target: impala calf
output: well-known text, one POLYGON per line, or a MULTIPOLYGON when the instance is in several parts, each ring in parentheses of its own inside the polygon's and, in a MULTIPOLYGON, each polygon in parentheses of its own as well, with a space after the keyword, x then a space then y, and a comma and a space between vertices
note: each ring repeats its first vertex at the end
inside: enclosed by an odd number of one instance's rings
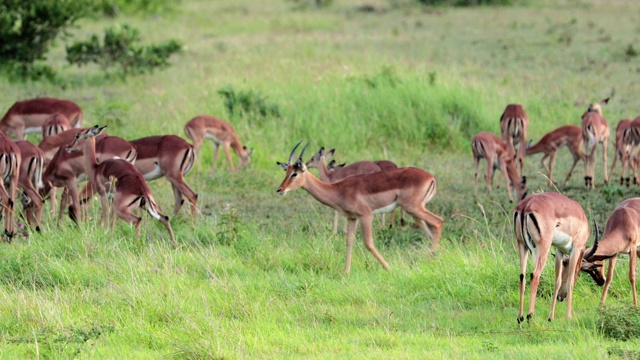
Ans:
POLYGON ((549 321, 554 319, 556 301, 562 301, 567 297, 567 318, 570 319, 572 314, 572 293, 580 269, 577 264, 583 257, 589 234, 589 226, 582 207, 576 202, 558 193, 536 193, 521 201, 514 210, 514 228, 520 259, 520 302, 518 323, 523 322, 524 308, 525 276, 528 255, 531 254, 534 265, 534 270, 531 275, 529 311, 527 317, 527 321, 534 315, 535 303, 540 276, 545 266, 551 247, 556 248, 555 261, 556 274, 549 321), (568 255, 568 260, 563 259, 564 255, 568 255))
POLYGON ((71 124, 65 115, 61 114, 54 114, 49 117, 45 121, 42 126, 42 133, 43 139, 49 136, 56 135, 72 128, 71 124))
POLYGON ((167 230, 174 247, 178 246, 167 215, 161 213, 142 175, 131 162, 120 159, 108 159, 98 163, 96 156, 96 136, 100 134, 104 128, 94 127, 78 134, 73 143, 66 148, 67 152, 73 152, 82 151, 85 165, 90 181, 100 195, 102 207, 102 220, 107 219, 107 212, 106 186, 110 185, 115 179, 115 194, 111 211, 111 228, 115 227, 115 213, 124 220, 134 225, 136 229, 136 236, 140 237, 141 218, 133 215, 132 211, 139 207, 143 208, 155 219, 161 222, 167 230))
POLYGON ((622 201, 608 218, 602 239, 598 240, 597 236, 593 247, 589 249, 584 256, 585 262, 582 267, 583 270, 588 270, 597 269, 599 273, 599 277, 594 277, 598 285, 602 286, 604 281, 604 287, 600 303, 600 306, 604 306, 608 291, 612 280, 618 254, 630 254, 629 269, 629 278, 631 285, 634 307, 638 305, 636 289, 636 280, 635 267, 637 258, 640 254, 640 198, 636 197, 622 201), (609 264, 606 277, 604 275, 604 268, 598 263, 609 258, 609 264))
POLYGON ((501 135, 503 140, 510 151, 515 154, 516 166, 519 166, 520 176, 524 176, 523 163, 523 159, 525 155, 526 136, 529 123, 529 119, 524 110, 523 106, 519 104, 508 104, 500 118, 501 135))
POLYGON ((10 243, 14 233, 15 226, 14 211, 14 202, 17 193, 19 182, 19 175, 21 163, 21 155, 18 146, 8 137, 0 132, 0 174, 2 174, 2 181, 0 181, 0 199, 5 221, 5 236, 10 243))
POLYGON ((51 115, 58 114, 64 115, 69 121, 73 127, 80 127, 83 115, 80 107, 71 101, 45 97, 15 102, 9 109, 0 122, 0 129, 8 135, 12 135, 19 139, 24 139, 24 135, 28 133, 38 133, 42 131, 42 127, 44 123, 51 115))
POLYGON ((348 219, 347 246, 345 269, 346 274, 350 272, 352 248, 355 237, 356 221, 360 221, 365 246, 385 269, 389 269, 389 265, 378 252, 375 247, 372 234, 372 218, 374 214, 388 212, 399 206, 412 215, 416 223, 431 240, 433 250, 437 249, 443 225, 444 219, 426 209, 424 205, 431 200, 436 192, 436 179, 429 173, 420 169, 409 167, 349 177, 334 183, 325 183, 309 172, 302 158, 307 145, 303 149, 295 162, 295 152, 300 143, 298 143, 291 153, 287 164, 277 163, 282 167, 287 168, 285 178, 277 190, 278 194, 283 195, 298 188, 302 188, 311 194, 316 200, 338 211, 348 219))
POLYGON ((40 232, 40 224, 44 201, 38 190, 44 188, 42 179, 44 159, 44 154, 39 148, 30 142, 25 140, 19 140, 15 142, 19 149, 21 154, 21 163, 18 183, 24 194, 23 205, 27 221, 36 231, 40 232))
POLYGON ((231 125, 224 121, 215 117, 207 115, 200 115, 190 120, 185 126, 185 130, 186 136, 192 140, 196 153, 199 153, 203 142, 205 138, 211 139, 214 145, 214 149, 212 171, 215 173, 216 166, 218 161, 219 147, 222 146, 230 166, 231 171, 235 171, 234 163, 231 156, 230 149, 232 147, 239 159, 239 166, 245 166, 250 164, 253 149, 249 150, 246 146, 243 146, 231 125))
POLYGON ((550 185, 553 183, 553 169, 557 152, 562 146, 567 146, 573 158, 573 164, 564 182, 565 186, 568 183, 579 160, 584 160, 585 156, 581 149, 583 140, 581 127, 574 125, 567 125, 558 128, 544 135, 536 144, 531 146, 526 149, 526 157, 540 152, 544 154, 541 160, 542 166, 548 174, 548 178, 550 185), (548 166, 544 163, 546 159, 549 159, 548 166))
POLYGON ((526 196, 528 191, 526 187, 526 177, 519 178, 513 154, 502 140, 491 132, 481 132, 472 139, 472 150, 475 162, 474 195, 477 198, 478 176, 478 172, 480 159, 485 158, 487 161, 487 168, 485 172, 485 178, 489 194, 491 194, 493 178, 496 169, 502 170, 504 176, 510 201, 513 202, 513 192, 517 201, 521 200, 526 196))
POLYGON ((597 103, 591 104, 583 115, 581 125, 583 137, 583 142, 585 150, 585 187, 594 189, 594 181, 596 150, 598 144, 602 144, 603 154, 604 175, 605 183, 608 183, 607 166, 607 147, 610 134, 610 129, 607 121, 602 115, 602 111, 601 106, 608 103, 609 98, 597 103))
POLYGON ((193 166, 195 157, 193 146, 188 143, 183 139, 174 135, 167 135, 163 136, 152 136, 130 141, 137 151, 137 156, 134 165, 142 174, 146 180, 154 180, 163 176, 171 183, 174 195, 175 202, 174 209, 174 216, 177 215, 184 201, 183 194, 187 199, 191 206, 191 213, 194 220, 196 220, 197 214, 197 194, 186 182, 184 176, 189 173, 193 166))

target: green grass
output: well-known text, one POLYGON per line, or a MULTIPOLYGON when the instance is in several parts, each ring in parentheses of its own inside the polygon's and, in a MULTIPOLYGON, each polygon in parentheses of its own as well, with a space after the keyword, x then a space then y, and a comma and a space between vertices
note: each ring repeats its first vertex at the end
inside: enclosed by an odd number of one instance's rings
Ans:
MULTIPOLYGON (((135 239, 135 230, 121 221, 111 233, 91 221, 77 228, 64 220, 59 228, 46 214, 42 233, 0 244, 0 358, 444 358, 637 358, 638 338, 622 341, 605 335, 598 303, 602 289, 582 275, 575 288, 573 320, 565 320, 566 303, 558 303, 555 322, 546 322, 553 288, 553 263, 543 273, 533 322, 517 326, 519 266, 508 199, 500 172, 495 180, 502 185, 488 197, 482 181, 477 205, 473 198, 473 162, 468 140, 479 130, 499 131, 498 119, 507 103, 522 102, 531 119, 529 137, 535 141, 549 130, 578 121, 587 104, 617 92, 603 111, 613 130, 618 119, 637 117, 638 62, 627 50, 640 39, 635 1, 594 1, 566 2, 547 1, 502 8, 423 8, 404 2, 371 2, 385 10, 371 15, 357 12, 352 1, 336 1, 327 9, 298 11, 286 1, 182 1, 172 16, 116 19, 140 28, 143 39, 150 42, 175 37, 187 46, 169 69, 123 82, 104 78, 96 68, 65 68, 63 44, 59 43, 48 59, 69 81, 65 88, 40 83, 12 84, 0 79, 0 108, 6 109, 18 99, 47 95, 73 99, 85 109, 85 125, 109 124, 108 133, 131 139, 159 133, 183 134, 183 124, 198 114, 211 114, 230 120, 244 144, 255 149, 251 166, 236 173, 220 172, 209 178, 212 149, 207 142, 188 181, 199 194, 200 219, 194 225, 185 209, 171 220, 180 248, 173 250, 163 226, 145 215, 141 239, 135 239), (429 255, 429 243, 415 229, 387 230, 374 221, 376 246, 393 269, 386 273, 358 240, 355 245, 351 275, 344 275, 345 235, 330 233, 331 211, 300 190, 281 198, 274 193, 284 174, 275 161, 285 161, 295 142, 311 141, 309 156, 321 146, 335 149, 338 162, 388 158, 403 166, 423 167, 438 178, 438 192, 428 208, 447 219, 437 256, 429 255), (224 86, 260 93, 279 106, 282 117, 229 117, 218 90, 224 86)), ((610 212, 623 199, 637 195, 637 188, 626 190, 615 185, 584 191, 581 164, 563 193, 581 203, 588 217, 603 226, 610 212)), ((632 302, 626 271, 628 259, 623 256, 606 304, 630 309, 632 302)), ((531 191, 551 191, 540 172, 539 155, 525 161, 531 191)), ((149 184, 165 213, 173 208, 171 189, 164 179, 149 184)), ((80 38, 100 32, 114 20, 85 21, 74 34, 80 38)), ((556 162, 555 177, 562 180, 571 163, 568 151, 562 149, 556 162)), ((602 160, 598 158, 595 183, 602 184, 602 160)), ((90 213, 95 220, 101 210, 95 200, 90 213)))

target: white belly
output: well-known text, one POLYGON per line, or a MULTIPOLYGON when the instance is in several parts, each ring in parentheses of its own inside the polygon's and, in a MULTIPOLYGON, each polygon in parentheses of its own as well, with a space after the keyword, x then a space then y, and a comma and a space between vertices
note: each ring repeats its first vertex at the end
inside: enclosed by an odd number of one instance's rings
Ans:
POLYGON ((163 174, 161 171, 160 166, 156 163, 154 168, 152 172, 146 173, 143 175, 145 180, 154 180, 159 178, 163 176, 163 174))
POLYGON ((374 214, 381 214, 390 212, 394 210, 397 206, 397 202, 394 202, 384 207, 377 209, 376 209, 371 213, 374 214))
POLYGON ((565 254, 569 254, 571 250, 572 246, 572 237, 568 234, 558 230, 557 229, 554 233, 552 241, 552 245, 561 250, 565 254))
POLYGON ((217 144, 221 144, 221 141, 217 138, 209 133, 208 132, 205 136, 205 138, 211 139, 213 142, 217 144))
POLYGON ((24 129, 24 133, 26 134, 35 133, 42 133, 42 127, 28 127, 24 129))

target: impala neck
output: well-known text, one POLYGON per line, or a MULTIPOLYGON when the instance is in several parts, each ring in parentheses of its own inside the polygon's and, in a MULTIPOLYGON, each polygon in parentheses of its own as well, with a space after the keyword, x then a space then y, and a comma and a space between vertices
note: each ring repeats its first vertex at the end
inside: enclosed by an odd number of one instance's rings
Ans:
POLYGON ((606 259, 620 253, 628 253, 631 251, 637 251, 637 249, 631 248, 632 243, 628 241, 627 237, 625 235, 625 231, 614 229, 607 233, 598 243, 598 247, 594 255, 596 259, 600 260, 600 258, 606 259))
POLYGON ((320 177, 321 180, 327 183, 331 181, 331 176, 326 163, 326 159, 325 156, 321 156, 319 162, 318 170, 320 177))
POLYGON ((95 136, 90 136, 85 142, 83 149, 85 164, 86 169, 89 176, 89 179, 93 179, 95 174, 95 170, 98 164, 96 153, 95 136))
POLYGON ((305 171, 305 180, 301 187, 305 190, 311 195, 318 201, 328 206, 334 208, 338 208, 337 204, 340 196, 334 184, 326 183, 316 177, 311 173, 309 171, 305 171))

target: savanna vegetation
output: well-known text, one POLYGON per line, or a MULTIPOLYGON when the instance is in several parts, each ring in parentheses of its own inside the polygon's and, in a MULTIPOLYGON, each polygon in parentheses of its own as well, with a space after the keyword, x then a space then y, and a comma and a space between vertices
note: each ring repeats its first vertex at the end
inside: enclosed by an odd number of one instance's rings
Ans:
MULTIPOLYGON (((604 311, 598 308, 601 291, 588 276, 581 276, 574 289, 573 320, 565 320, 566 303, 558 303, 555 322, 546 322, 553 289, 553 261, 543 271, 534 320, 517 325, 519 264, 512 224, 512 209, 503 184, 490 196, 483 191, 473 200, 473 163, 469 141, 480 130, 499 132, 499 118, 507 103, 522 103, 530 117, 529 136, 533 141, 562 124, 577 124, 589 103, 616 93, 602 112, 613 130, 619 119, 636 117, 640 112, 639 8, 634 0, 533 1, 496 7, 425 7, 418 1, 329 1, 320 6, 300 6, 300 1, 185 0, 149 11, 109 11, 116 17, 96 16, 79 19, 66 38, 56 39, 47 55, 47 64, 57 71, 58 82, 1 80, 0 109, 8 109, 16 100, 48 95, 73 100, 84 108, 84 125, 108 125, 108 133, 129 139, 158 134, 183 134, 184 123, 198 114, 212 114, 230 121, 245 145, 254 149, 251 165, 231 174, 224 163, 209 177, 213 149, 207 142, 187 180, 199 194, 200 217, 194 224, 186 209, 171 221, 179 246, 174 250, 162 226, 145 215, 141 239, 135 239, 135 229, 120 220, 112 233, 91 220, 78 226, 67 220, 58 227, 47 214, 41 232, 0 244, 0 358, 381 358, 640 358, 638 330, 640 315, 632 306, 626 257, 622 257, 604 311), (344 235, 331 233, 332 212, 300 189, 281 198, 274 193, 284 174, 275 161, 285 161, 296 142, 311 141, 307 157, 320 147, 335 148, 339 163, 378 158, 428 170, 438 179, 438 193, 427 207, 446 219, 438 253, 432 256, 429 242, 415 228, 385 229, 375 220, 375 244, 392 268, 386 272, 357 240, 350 275, 342 273, 345 254, 344 235), (103 34, 104 29, 125 23, 139 30, 141 38, 156 44, 175 38, 183 47, 164 70, 124 78, 109 76, 94 62, 80 68, 68 65, 65 45, 103 34)), ((607 216, 622 199, 637 196, 638 189, 603 184, 600 154, 596 166, 596 190, 584 190, 581 164, 568 186, 548 187, 536 156, 524 160, 530 191, 558 191, 580 202, 589 218, 604 226, 607 216)), ((169 184, 163 179, 149 184, 165 213, 174 206, 169 184)), ((572 161, 565 148, 556 161, 555 177, 562 180, 572 161)), ((91 205, 91 219, 99 217, 99 201, 91 205)))

